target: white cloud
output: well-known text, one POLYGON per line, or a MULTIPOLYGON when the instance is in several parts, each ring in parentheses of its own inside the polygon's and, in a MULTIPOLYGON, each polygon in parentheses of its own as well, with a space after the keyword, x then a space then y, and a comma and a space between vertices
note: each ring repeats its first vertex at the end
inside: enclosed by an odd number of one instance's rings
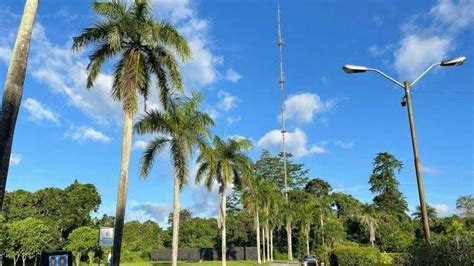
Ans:
POLYGON ((10 47, 6 45, 2 45, 1 47, 0 45, 0 60, 2 60, 7 66, 10 62, 10 60, 12 53, 12 51, 10 47))
POLYGON ((422 172, 427 174, 428 175, 435 175, 440 173, 440 172, 437 168, 425 165, 422 165, 422 172))
POLYGON ((242 75, 241 75, 235 71, 231 68, 229 68, 226 73, 225 78, 230 81, 234 83, 237 83, 242 77, 242 75))
POLYGON ((126 215, 127 215, 126 219, 130 221, 131 220, 137 220, 142 222, 148 220, 152 220, 159 223, 163 225, 167 224, 168 217, 170 212, 172 211, 172 207, 168 204, 154 203, 149 203, 145 204, 132 204, 131 208, 127 211, 126 215))
POLYGON ((35 122, 47 121, 52 123, 56 125, 59 125, 60 123, 58 114, 54 112, 49 108, 45 105, 35 99, 31 98, 27 98, 25 102, 24 101, 23 106, 26 110, 28 114, 28 119, 35 122))
POLYGON ((11 153, 10 158, 10 165, 15 166, 20 164, 22 159, 22 156, 19 154, 17 154, 11 153))
POLYGON ((173 22, 178 22, 182 20, 187 19, 195 15, 195 13, 192 8, 191 4, 189 0, 152 0, 153 8, 154 12, 156 13, 158 18, 164 18, 169 19, 173 22))
POLYGON ((215 185, 211 191, 208 191, 206 187, 201 185, 195 186, 190 186, 191 192, 191 196, 193 204, 189 208, 193 214, 199 217, 217 217, 220 201, 220 199, 217 185, 215 185))
POLYGON ((386 47, 379 47, 375 44, 374 44, 369 47, 369 51, 372 55, 377 57, 385 55, 386 53, 391 51, 394 49, 394 45, 390 44, 385 46, 386 47))
POLYGON ((444 204, 432 204, 434 205, 430 205, 436 210, 438 216, 441 217, 445 217, 451 214, 452 212, 452 210, 448 205, 444 204))
POLYGON ((416 15, 407 23, 402 25, 403 37, 398 44, 394 54, 395 59, 393 64, 399 75, 404 79, 413 79, 423 71, 427 67, 448 57, 449 53, 456 49, 456 44, 452 41, 464 30, 472 27, 474 23, 474 1, 468 0, 452 1, 454 0, 439 0, 431 9, 429 13, 416 15))
MULTIPOLYGON (((312 154, 320 154, 327 153, 327 151, 324 147, 324 145, 313 145, 310 147, 308 147, 308 142, 307 137, 305 132, 298 128, 296 128, 293 132, 289 131, 285 134, 287 151, 291 153, 296 157, 301 157, 308 156, 312 154)), ((261 148, 276 151, 280 151, 282 144, 282 136, 281 131, 276 129, 269 132, 259 139, 257 145, 261 148)))
POLYGON ((134 142, 132 146, 132 149, 139 150, 145 150, 148 145, 148 142, 142 140, 138 140, 134 142))
POLYGON ((452 47, 451 38, 447 37, 434 36, 422 37, 415 34, 410 34, 401 40, 399 49, 394 53, 395 59, 394 66, 401 77, 411 80, 415 78, 427 67, 432 64, 448 57, 448 53, 452 47))
MULTIPOLYGON (((312 122, 317 114, 331 110, 336 104, 336 99, 332 99, 327 101, 323 101, 317 94, 309 93, 300 93, 302 94, 291 95, 286 99, 284 103, 285 107, 285 120, 293 120, 300 124, 312 122)), ((278 117, 279 120, 281 120, 281 113, 278 117)))
POLYGON ((339 140, 334 142, 334 145, 344 149, 352 149, 354 146, 354 142, 347 142, 339 141, 339 140))
POLYGON ((86 141, 95 141, 100 142, 107 143, 111 141, 111 138, 107 136, 103 133, 100 131, 90 127, 84 126, 75 127, 77 126, 71 126, 69 130, 65 133, 65 137, 82 143, 86 141))
POLYGON ((239 103, 240 99, 233 95, 225 91, 221 90, 218 93, 219 102, 217 104, 217 108, 224 111, 229 111, 234 108, 238 106, 238 101, 239 103))

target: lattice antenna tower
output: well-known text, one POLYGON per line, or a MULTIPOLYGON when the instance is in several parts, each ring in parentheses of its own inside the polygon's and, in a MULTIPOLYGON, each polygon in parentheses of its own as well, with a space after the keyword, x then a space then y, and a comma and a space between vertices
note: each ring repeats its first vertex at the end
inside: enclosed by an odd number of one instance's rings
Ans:
POLYGON ((279 79, 280 93, 281 115, 281 123, 282 145, 282 150, 284 162, 284 187, 285 185, 284 192, 286 201, 288 202, 288 183, 287 178, 288 180, 287 166, 286 143, 286 134, 287 132, 285 122, 285 106, 284 102, 285 96, 285 78, 283 68, 283 41, 281 31, 281 25, 280 4, 278 0, 277 9, 277 17, 278 17, 277 21, 278 31, 278 40, 277 44, 279 48, 279 53, 280 75, 279 79))

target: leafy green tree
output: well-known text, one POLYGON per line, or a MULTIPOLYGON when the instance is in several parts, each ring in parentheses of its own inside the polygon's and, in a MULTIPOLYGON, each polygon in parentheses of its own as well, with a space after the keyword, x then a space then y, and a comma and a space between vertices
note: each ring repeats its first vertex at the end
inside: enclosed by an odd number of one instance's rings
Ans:
POLYGON ((23 86, 25 78, 29 51, 34 23, 38 6, 39 0, 26 0, 24 12, 21 21, 10 61, 3 91, 3 98, 0 107, 0 210, 2 210, 4 197, 6 190, 6 185, 10 161, 13 139, 18 114, 20 107, 23 91, 23 86))
POLYGON ((388 153, 378 153, 373 162, 373 167, 374 167, 370 176, 369 184, 371 184, 370 191, 377 194, 373 200, 376 205, 383 210, 390 212, 404 213, 408 210, 406 201, 399 189, 399 183, 396 178, 396 173, 399 173, 402 168, 403 164, 392 155, 388 153))
POLYGON ((47 249, 52 239, 49 228, 47 226, 44 222, 35 218, 29 217, 25 219, 13 222, 7 225, 8 239, 7 256, 14 260, 15 266, 20 256, 23 262, 23 266, 25 266, 27 258, 35 258, 40 255, 43 249, 47 249))
POLYGON ((332 204, 335 208, 336 214, 338 218, 340 218, 352 216, 359 214, 363 207, 363 205, 360 201, 356 199, 351 195, 340 192, 335 192, 337 193, 333 193, 330 195, 332 202, 332 204))
POLYGON ((379 211, 378 216, 377 222, 379 230, 376 231, 376 239, 375 244, 382 250, 386 252, 406 252, 408 248, 412 245, 415 238, 413 225, 410 220, 408 216, 404 213, 403 215, 394 213, 379 211))
POLYGON ((318 231, 318 234, 323 238, 325 239, 325 243, 322 245, 328 245, 332 247, 344 241, 346 235, 345 232, 344 227, 341 221, 333 217, 331 217, 326 219, 326 220, 323 227, 322 225, 318 231))
POLYGON ((6 220, 3 214, 3 213, 0 212, 0 258, 0 266, 2 265, 3 261, 2 262, 3 257, 5 254, 8 241, 7 236, 8 232, 7 231, 7 227, 6 220))
POLYGON ((27 191, 21 190, 17 190, 15 191, 6 193, 5 197, 3 213, 7 221, 23 220, 25 218, 34 216, 35 212, 33 207, 34 201, 33 193, 27 191))
POLYGON ((211 248, 216 247, 220 243, 219 236, 219 231, 216 227, 216 219, 212 218, 191 218, 193 219, 183 222, 180 226, 179 246, 187 248, 211 248))
POLYGON ((182 187, 186 184, 189 174, 189 159, 197 146, 204 146, 210 135, 209 130, 214 123, 211 117, 206 113, 199 111, 199 107, 203 99, 201 95, 193 93, 191 98, 187 99, 176 99, 171 108, 165 113, 158 111, 152 111, 148 113, 137 122, 135 126, 135 131, 140 134, 153 134, 158 135, 148 145, 142 158, 141 171, 141 177, 147 177, 153 164, 156 154, 162 151, 165 147, 169 147, 171 154, 171 159, 174 170, 173 213, 172 266, 177 265, 178 253, 178 244, 180 213, 180 194, 182 187))
MULTIPOLYGON (((279 187, 280 191, 284 189, 284 160, 283 153, 279 153, 277 156, 273 156, 270 152, 266 150, 262 150, 260 157, 255 163, 254 167, 255 169, 255 174, 276 183, 279 187)), ((288 187, 291 189, 303 188, 308 182, 309 170, 305 169, 303 164, 295 163, 292 159, 292 155, 289 153, 287 153, 287 166, 288 178, 287 176, 288 187)))
POLYGON ((358 217, 362 225, 365 225, 367 228, 368 226, 369 240, 374 248, 374 243, 376 239, 376 229, 378 225, 377 219, 377 215, 375 206, 371 205, 365 205, 362 209, 362 210, 358 217))
MULTIPOLYGON (((71 232, 68 241, 67 248, 72 251, 75 256, 76 265, 80 265, 80 262, 82 255, 94 252, 98 249, 98 237, 99 233, 97 229, 95 229, 88 227, 79 227, 71 232)), ((89 258, 89 263, 91 263, 93 256, 89 258)))
POLYGON ((150 94, 150 88, 152 81, 152 75, 156 78, 160 102, 167 110, 171 86, 179 91, 183 89, 181 77, 178 66, 178 59, 183 61, 190 57, 191 51, 186 41, 171 24, 154 20, 149 0, 135 0, 128 6, 125 1, 95 1, 92 6, 93 12, 101 19, 91 27, 84 29, 80 35, 73 38, 73 51, 79 51, 88 46, 94 46, 89 58, 87 88, 92 88, 105 62, 117 58, 114 67, 114 75, 111 93, 113 99, 122 102, 124 116, 122 149, 114 240, 113 256, 112 263, 117 266, 120 262, 120 256, 128 186, 128 175, 132 136, 132 130, 133 116, 138 112, 138 95, 144 96, 145 102, 150 94))
POLYGON ((132 221, 125 223, 124 230, 123 245, 124 243, 124 253, 128 253, 129 257, 135 258, 139 258, 142 260, 146 260, 150 258, 151 252, 154 249, 159 249, 163 247, 163 233, 161 228, 156 222, 152 221, 146 221, 142 223, 137 221, 132 221))
POLYGON ((250 149, 252 146, 251 142, 245 139, 233 139, 223 140, 215 135, 213 141, 213 145, 208 147, 202 148, 197 159, 198 169, 196 175, 196 184, 203 181, 208 190, 212 190, 213 186, 216 181, 219 185, 219 192, 221 199, 219 211, 218 226, 222 232, 222 241, 221 245, 222 249, 222 265, 226 266, 226 229, 225 225, 226 207, 226 191, 228 186, 232 183, 236 183, 241 182, 242 176, 248 175, 251 171, 251 161, 244 153, 244 151, 250 149))
MULTIPOLYGON (((179 218, 179 222, 180 224, 186 221, 188 221, 192 219, 193 217, 191 210, 187 209, 181 209, 180 211, 179 218)), ((171 212, 168 217, 168 224, 172 225, 173 221, 173 213, 171 212)))
POLYGON ((465 196, 461 196, 457 199, 456 204, 456 209, 462 213, 460 214, 464 217, 469 218, 474 218, 474 197, 471 195, 467 195, 465 196))
POLYGON ((308 192, 318 197, 324 196, 328 196, 332 189, 331 185, 327 182, 321 179, 318 178, 310 180, 306 185, 304 189, 308 192))

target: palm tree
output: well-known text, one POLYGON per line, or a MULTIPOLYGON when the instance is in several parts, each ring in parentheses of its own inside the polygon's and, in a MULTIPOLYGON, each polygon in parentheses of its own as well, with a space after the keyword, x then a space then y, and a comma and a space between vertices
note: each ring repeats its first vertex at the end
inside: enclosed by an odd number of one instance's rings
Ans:
POLYGON ((362 208, 362 212, 359 216, 359 219, 363 225, 365 225, 369 227, 369 240, 374 248, 375 236, 375 232, 377 227, 376 210, 374 205, 370 204, 371 205, 365 205, 363 209, 362 208))
POLYGON ((32 32, 38 6, 39 0, 27 0, 25 4, 24 12, 22 17, 8 70, 3 92, 3 96, 0 113, 0 210, 2 210, 10 161, 13 140, 16 123, 21 101, 29 51, 32 32))
POLYGON ((295 208, 296 207, 294 203, 290 200, 287 203, 286 201, 282 207, 281 214, 281 215, 286 227, 287 237, 287 244, 288 260, 292 261, 293 259, 292 246, 292 224, 294 220, 296 215, 295 208))
POLYGON ((93 3, 93 11, 101 19, 91 27, 84 29, 80 35, 73 38, 73 51, 79 51, 88 46, 94 46, 89 58, 87 84, 87 88, 92 88, 106 60, 116 59, 113 73, 114 77, 111 91, 112 99, 122 102, 124 118, 121 162, 116 212, 112 261, 113 265, 119 265, 128 185, 128 172, 132 133, 132 120, 138 109, 138 95, 144 96, 145 103, 150 93, 152 76, 156 77, 160 102, 167 110, 171 86, 181 92, 183 88, 177 60, 184 61, 190 57, 191 51, 186 41, 173 26, 165 22, 154 21, 149 0, 136 0, 129 6, 123 1, 111 0, 113 1, 97 1, 93 3))
MULTIPOLYGON (((330 198, 328 197, 320 196, 322 197, 318 197, 315 206, 315 215, 319 220, 319 225, 321 230, 323 230, 324 226, 324 221, 332 214, 330 198)), ((321 241, 322 245, 325 245, 325 240, 324 235, 321 235, 321 241)))
POLYGON ((262 183, 260 178, 256 178, 256 175, 251 174, 245 179, 244 186, 245 184, 244 190, 242 196, 242 202, 246 209, 250 214, 254 216, 254 224, 256 232, 257 261, 258 264, 261 264, 262 260, 261 261, 260 246, 260 219, 259 215, 261 203, 260 204, 261 196, 260 191, 261 191, 260 187, 262 183))
MULTIPOLYGON (((429 205, 427 205, 427 214, 430 221, 431 219, 431 221, 437 218, 437 212, 435 208, 429 205)), ((416 211, 412 213, 412 216, 416 219, 417 219, 421 220, 422 216, 422 212, 420 207, 419 204, 416 208, 416 211)))
POLYGON ((141 134, 155 134, 159 135, 149 142, 142 158, 141 165, 141 177, 147 177, 152 167, 155 155, 169 145, 174 169, 174 189, 172 233, 172 265, 176 266, 178 257, 178 244, 180 213, 180 200, 179 196, 182 188, 186 183, 189 173, 189 165, 188 161, 194 148, 198 145, 203 146, 209 136, 209 127, 213 124, 213 120, 209 115, 198 110, 199 104, 203 101, 200 95, 193 93, 191 98, 187 100, 182 99, 178 99, 176 104, 166 112, 154 111, 148 113, 135 124, 135 132, 141 134))
POLYGON ((310 250, 309 239, 310 229, 314 219, 315 206, 316 206, 311 194, 308 193, 305 198, 307 198, 305 200, 299 203, 299 215, 298 219, 300 223, 301 227, 302 230, 306 238, 306 254, 308 255, 310 254, 310 250))
POLYGON ((240 182, 243 175, 247 175, 251 174, 251 161, 244 153, 244 151, 250 149, 252 146, 251 142, 245 139, 233 139, 223 140, 215 135, 212 147, 208 147, 201 149, 200 153, 197 159, 198 169, 196 175, 196 183, 203 181, 208 190, 211 190, 216 181, 219 185, 219 192, 221 199, 218 221, 218 226, 222 232, 222 265, 226 266, 226 235, 225 218, 226 214, 225 210, 226 206, 226 190, 229 184, 233 182, 240 182))

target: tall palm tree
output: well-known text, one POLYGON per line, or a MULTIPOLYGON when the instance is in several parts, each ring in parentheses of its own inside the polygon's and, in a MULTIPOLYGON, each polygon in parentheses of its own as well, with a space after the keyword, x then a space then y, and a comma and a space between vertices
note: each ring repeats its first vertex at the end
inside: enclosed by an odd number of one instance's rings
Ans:
POLYGON ((114 0, 110 1, 97 1, 92 4, 93 12, 101 19, 89 28, 85 28, 79 36, 73 38, 73 51, 79 51, 88 46, 92 46, 93 50, 89 57, 87 84, 87 88, 92 88, 106 60, 116 59, 113 73, 114 77, 111 92, 112 99, 122 102, 124 118, 120 173, 116 212, 112 261, 113 265, 119 265, 128 185, 128 172, 132 133, 132 120, 138 109, 138 95, 144 96, 145 103, 150 93, 152 76, 156 77, 159 98, 162 105, 167 109, 171 88, 182 91, 182 82, 180 73, 178 69, 178 60, 184 61, 190 57, 191 51, 186 41, 171 24, 154 20, 150 4, 148 0, 135 0, 129 6, 123 1, 114 0))
MULTIPOLYGON (((429 220, 431 220, 431 221, 437 218, 437 212, 435 208, 429 205, 427 205, 427 212, 429 220)), ((412 213, 412 216, 416 219, 417 219, 421 220, 422 216, 422 214, 420 206, 419 205, 416 207, 416 211, 412 213)))
POLYGON ((310 255, 309 235, 311 226, 314 220, 314 213, 316 208, 315 207, 316 205, 312 195, 310 193, 303 202, 299 202, 299 210, 298 219, 300 223, 301 228, 305 236, 306 240, 306 254, 310 255))
POLYGON ((250 214, 254 216, 254 224, 256 232, 257 261, 258 264, 261 264, 262 260, 261 261, 260 238, 260 209, 262 205, 261 201, 262 196, 261 192, 262 190, 261 188, 263 184, 262 179, 250 173, 244 180, 244 191, 242 195, 242 202, 246 209, 250 214))
MULTIPOLYGON (((316 217, 319 221, 319 226, 322 231, 323 229, 325 220, 332 214, 331 205, 331 201, 329 197, 321 196, 322 197, 318 197, 315 203, 315 211, 314 213, 316 217)), ((324 235, 321 235, 321 241, 322 245, 325 245, 325 240, 324 235)))
POLYGON ((18 113, 20 107, 29 51, 32 32, 38 6, 39 0, 27 0, 25 6, 14 47, 4 86, 0 117, 0 210, 2 210, 10 161, 14 134, 18 113))
POLYGON ((290 200, 289 201, 284 203, 282 207, 281 214, 283 222, 284 221, 287 234, 287 250, 288 260, 292 261, 293 259, 292 244, 292 230, 293 226, 292 224, 295 218, 296 214, 295 209, 296 207, 294 203, 290 200))
POLYGON ((153 111, 148 113, 139 120, 135 125, 135 132, 141 134, 155 134, 158 136, 149 142, 142 158, 141 165, 141 177, 147 177, 152 167, 156 154, 163 150, 165 147, 169 147, 171 151, 171 159, 174 169, 174 185, 172 235, 172 265, 176 266, 178 258, 178 247, 180 204, 180 193, 181 189, 186 183, 189 173, 189 159, 195 147, 204 145, 209 137, 209 127, 214 124, 212 119, 209 115, 198 110, 199 105, 202 101, 202 97, 199 94, 193 93, 191 99, 178 99, 176 103, 167 112, 153 111))
POLYGON ((208 190, 211 190, 216 181, 219 185, 219 193, 221 198, 218 221, 218 226, 222 232, 222 265, 226 266, 226 229, 225 225, 226 207, 226 188, 233 182, 240 182, 243 175, 251 175, 251 161, 244 153, 244 151, 250 149, 252 146, 251 142, 245 139, 233 139, 223 140, 216 135, 213 140, 212 146, 201 149, 200 153, 197 159, 198 169, 196 175, 196 183, 203 181, 208 190))

